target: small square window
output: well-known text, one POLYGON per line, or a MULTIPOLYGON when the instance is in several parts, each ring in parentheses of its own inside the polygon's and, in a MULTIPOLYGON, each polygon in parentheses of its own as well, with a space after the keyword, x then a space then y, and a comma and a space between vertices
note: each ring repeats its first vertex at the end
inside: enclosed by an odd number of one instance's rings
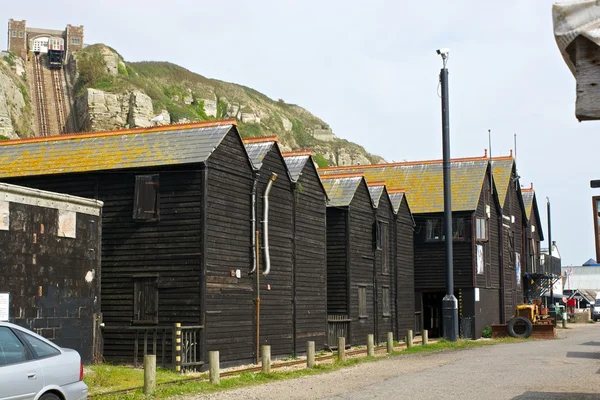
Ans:
POLYGON ((18 37, 21 38, 23 38, 24 34, 23 36, 23 31, 19 31, 18 33, 18 37))
POLYGON ((71 44, 74 45, 79 45, 80 43, 80 38, 73 37, 71 40, 71 44))
POLYGON ((159 219, 159 175, 139 175, 135 177, 135 188, 134 203, 133 218, 136 220, 141 220, 154 221, 159 219))
POLYGON ((383 285, 382 290, 382 313, 384 317, 388 317, 391 316, 390 299, 390 291, 389 287, 383 285))
POLYGON ((358 288, 358 292, 359 314, 359 318, 366 318, 368 317, 367 313, 366 294, 366 286, 359 286, 358 288))
POLYGON ((17 31, 15 30, 13 31, 12 32, 12 37, 17 37, 17 31))

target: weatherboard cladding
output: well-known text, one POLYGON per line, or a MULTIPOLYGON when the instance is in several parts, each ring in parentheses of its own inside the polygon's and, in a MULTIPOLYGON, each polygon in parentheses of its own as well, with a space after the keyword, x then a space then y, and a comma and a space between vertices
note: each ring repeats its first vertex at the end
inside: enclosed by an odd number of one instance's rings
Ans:
MULTIPOLYGON (((245 143, 246 150, 255 157, 254 166, 261 165, 258 170, 257 201, 258 210, 257 215, 258 227, 261 231, 260 246, 264 243, 262 222, 264 218, 264 193, 273 172, 279 176, 273 183, 269 196, 269 241, 271 270, 268 275, 260 277, 261 292, 260 319, 260 339, 262 344, 271 346, 271 352, 274 357, 293 355, 294 345, 293 331, 294 327, 293 314, 294 301, 293 282, 294 271, 293 258, 293 197, 291 183, 286 165, 278 146, 273 140, 269 142, 245 143), (258 163, 256 157, 258 153, 262 154, 258 163)), ((263 253, 259 257, 260 268, 265 269, 265 258, 263 253)))
MULTIPOLYGON (((17 169, 10 171, 14 178, 7 179, 8 170, 0 167, 5 180, 32 187, 104 200, 102 242, 102 313, 107 327, 130 326, 133 318, 133 275, 143 273, 158 274, 158 324, 171 328, 176 321, 186 325, 205 325, 199 340, 204 362, 207 350, 220 350, 223 364, 245 362, 254 359, 254 279, 243 272, 240 279, 231 276, 231 270, 249 271, 251 264, 251 215, 252 167, 237 130, 228 125, 222 136, 216 134, 217 129, 189 127, 189 135, 179 132, 185 128, 178 126, 168 127, 169 132, 162 131, 152 138, 157 131, 104 134, 93 134, 64 139, 21 141, 19 145, 0 145, 0 158, 10 150, 16 153, 19 148, 49 142, 56 146, 75 141, 81 144, 88 140, 97 144, 105 141, 105 136, 114 136, 135 144, 141 135, 146 142, 174 144, 170 136, 175 137, 182 152, 190 154, 188 147, 210 139, 218 147, 213 151, 210 143, 193 157, 196 163, 179 165, 180 155, 173 150, 173 165, 162 165, 166 161, 159 156, 154 165, 141 168, 117 169, 114 163, 103 163, 95 159, 94 167, 104 171, 82 171, 72 168, 70 173, 45 172, 46 176, 26 176, 17 169), (136 174, 160 174, 160 222, 139 222, 132 219, 136 174), (185 146, 178 140, 185 135, 191 145, 185 146), (221 345, 225 339, 229 345, 225 348, 221 345)), ((107 359, 132 362, 134 337, 129 330, 105 330, 104 341, 104 355, 107 359)))
MULTIPOLYGON (((414 214, 439 212, 443 211, 443 175, 442 162, 434 161, 432 162, 416 162, 362 166, 323 169, 319 171, 322 177, 343 172, 354 172, 363 174, 367 182, 385 182, 387 188, 392 190, 403 189, 411 200, 411 209, 414 214)), ((471 211, 476 209, 488 162, 487 158, 458 160, 451 162, 452 206, 454 211, 471 211)))
MULTIPOLYGON (((318 349, 323 349, 326 342, 327 310, 327 265, 326 254, 327 234, 326 217, 327 213, 326 196, 314 164, 310 162, 304 162, 304 167, 298 175, 297 183, 293 185, 294 191, 294 246, 295 328, 296 354, 306 352, 306 341, 314 341, 318 349)), ((291 157, 285 157, 286 162, 291 157)), ((309 159, 306 155, 305 161, 309 159)))
POLYGON ((0 143, 0 177, 31 176, 146 167, 151 166, 204 163, 234 125, 231 124, 213 126, 181 127, 174 125, 164 129, 149 128, 145 130, 49 137, 41 139, 9 141, 0 143))

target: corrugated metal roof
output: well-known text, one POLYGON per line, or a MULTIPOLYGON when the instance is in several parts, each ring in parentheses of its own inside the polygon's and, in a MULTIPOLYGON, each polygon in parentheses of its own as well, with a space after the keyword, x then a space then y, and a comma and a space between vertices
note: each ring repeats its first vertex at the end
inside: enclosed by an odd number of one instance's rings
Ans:
MULTIPOLYGON (((319 173, 323 176, 344 172, 362 173, 368 182, 385 182, 387 188, 391 190, 403 189, 411 200, 411 209, 414 214, 421 213, 443 212, 443 166, 441 160, 433 161, 413 162, 356 166, 320 169, 319 173)), ((476 209, 479 199, 488 164, 488 158, 482 157, 478 158, 458 159, 452 161, 451 166, 452 200, 452 207, 454 211, 471 211, 476 209)))
POLYGON ((385 187, 385 185, 369 185, 368 189, 373 203, 374 207, 377 208, 385 187))
POLYGON ((107 170, 205 162, 234 125, 230 123, 217 122, 208 124, 175 125, 157 128, 138 129, 87 134, 68 135, 51 137, 0 142, 0 178, 23 176, 45 175, 92 171, 107 170))
POLYGON ((285 161, 292 181, 297 182, 307 162, 310 158, 310 155, 306 155, 284 156, 285 161))
POLYGON ((363 180, 363 176, 354 176, 352 177, 343 177, 327 179, 323 179, 322 182, 329 199, 328 205, 340 207, 349 206, 353 198, 356 191, 363 180))
MULTIPOLYGON (((508 157, 501 157, 492 159, 492 173, 495 185, 498 193, 499 201, 501 208, 504 208, 504 204, 506 197, 507 191, 509 186, 514 163, 514 159, 510 156, 508 157)), ((527 214, 528 216, 531 214, 527 214)))
POLYGON ((562 273, 566 275, 564 289, 568 289, 573 290, 577 289, 584 290, 582 289, 600 291, 600 266, 569 266, 562 268, 562 273), (568 271, 572 271, 570 275, 568 271))
POLYGON ((264 158, 271 149, 276 142, 274 141, 266 141, 268 142, 249 143, 245 143, 246 150, 251 161, 253 165, 256 169, 260 169, 262 166, 262 162, 264 158))

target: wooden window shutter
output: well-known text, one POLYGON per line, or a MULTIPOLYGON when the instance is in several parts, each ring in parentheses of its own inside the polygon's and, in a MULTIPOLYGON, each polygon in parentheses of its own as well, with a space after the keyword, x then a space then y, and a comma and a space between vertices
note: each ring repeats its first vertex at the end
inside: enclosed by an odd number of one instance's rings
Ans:
POLYGON ((135 192, 134 203, 133 218, 137 220, 159 220, 159 175, 155 174, 156 175, 139 175, 135 177, 135 192))
POLYGON ((158 277, 134 277, 134 315, 133 319, 134 323, 143 324, 154 324, 158 323, 158 277))

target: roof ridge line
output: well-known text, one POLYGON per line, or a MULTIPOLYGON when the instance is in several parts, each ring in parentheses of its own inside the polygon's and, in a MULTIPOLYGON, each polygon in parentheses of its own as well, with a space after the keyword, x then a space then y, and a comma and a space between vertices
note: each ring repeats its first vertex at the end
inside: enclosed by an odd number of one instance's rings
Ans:
POLYGON ((348 178, 352 178, 361 177, 365 178, 363 173, 339 173, 339 174, 319 175, 321 180, 325 179, 329 179, 348 178))
MULTIPOLYGON (((346 170, 350 169, 373 168, 393 167, 398 166, 409 166, 413 165, 434 164, 442 163, 444 161, 441 159, 437 159, 433 160, 409 161, 402 162, 388 163, 371 164, 359 165, 339 166, 323 168, 319 168, 320 171, 325 171, 346 170)), ((455 158, 451 159, 451 162, 483 161, 489 159, 489 157, 481 156, 473 157, 455 158)))
POLYGON ((141 134, 170 131, 182 129, 186 129, 210 127, 229 125, 237 126, 236 119, 228 119, 226 120, 210 121, 190 123, 174 124, 165 125, 153 127, 141 127, 118 130, 114 130, 93 132, 85 132, 39 137, 24 138, 4 141, 0 141, 0 146, 5 146, 22 144, 27 143, 50 142, 74 139, 77 138, 88 138, 103 137, 118 136, 139 133, 141 134))
POLYGON ((273 142, 278 143, 279 140, 277 135, 271 135, 269 136, 264 136, 254 137, 242 139, 243 143, 245 144, 260 143, 269 142, 273 142))
POLYGON ((282 155, 285 157, 300 156, 312 156, 312 150, 300 150, 296 151, 282 152, 282 155))

